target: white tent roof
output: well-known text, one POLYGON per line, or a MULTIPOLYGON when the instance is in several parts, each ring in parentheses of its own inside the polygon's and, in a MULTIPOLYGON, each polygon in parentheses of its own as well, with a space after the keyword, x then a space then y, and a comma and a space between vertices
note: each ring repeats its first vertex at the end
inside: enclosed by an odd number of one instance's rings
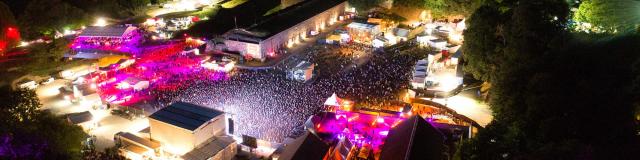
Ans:
POLYGON ((379 25, 371 24, 362 23, 354 22, 353 22, 346 26, 349 28, 359 29, 363 30, 367 30, 375 28, 375 27, 379 25))
POLYGON ((330 97, 325 101, 324 105, 329 106, 340 106, 340 101, 341 101, 334 92, 331 97, 330 97))

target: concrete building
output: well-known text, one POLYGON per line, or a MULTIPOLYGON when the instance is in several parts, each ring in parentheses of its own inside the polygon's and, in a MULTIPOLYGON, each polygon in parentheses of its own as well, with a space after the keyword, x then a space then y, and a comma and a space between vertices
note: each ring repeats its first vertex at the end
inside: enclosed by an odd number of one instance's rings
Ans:
POLYGON ((303 82, 307 81, 313 77, 313 73, 315 65, 309 62, 305 61, 302 61, 299 63, 293 68, 288 71, 287 76, 290 79, 303 82))
POLYGON ((211 141, 214 136, 221 136, 225 134, 226 125, 224 112, 197 105, 181 102, 176 102, 160 110, 149 116, 150 133, 150 137, 152 140, 161 142, 164 150, 170 153, 178 155, 183 155, 201 145, 211 141))
POLYGON ((249 57, 263 61, 269 56, 274 56, 283 52, 286 47, 292 47, 305 39, 312 32, 319 32, 329 25, 333 24, 338 21, 338 18, 345 13, 347 2, 344 0, 309 0, 301 2, 275 13, 260 23, 244 29, 235 29, 228 32, 223 35, 225 39, 224 43, 226 47, 224 50, 231 52, 236 52, 246 57, 249 57))
POLYGON ((210 139, 209 142, 203 144, 190 151, 181 157, 184 159, 187 160, 229 160, 233 159, 237 152, 237 144, 233 138, 229 137, 218 137, 210 139))
POLYGON ((365 44, 371 44, 373 40, 377 35, 381 33, 380 25, 375 24, 363 23, 353 22, 346 26, 351 39, 355 42, 365 44))

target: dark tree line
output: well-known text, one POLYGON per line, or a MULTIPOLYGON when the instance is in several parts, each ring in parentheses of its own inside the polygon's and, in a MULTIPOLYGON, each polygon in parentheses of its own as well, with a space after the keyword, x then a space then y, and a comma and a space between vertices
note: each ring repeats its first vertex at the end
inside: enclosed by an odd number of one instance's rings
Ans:
POLYGON ((541 0, 537 1, 515 0, 503 0, 501 1, 488 1, 476 10, 467 20, 468 28, 464 34, 465 41, 463 48, 466 65, 465 70, 477 78, 491 83, 489 102, 494 112, 494 120, 474 138, 462 146, 460 157, 466 159, 627 159, 634 153, 639 153, 638 121, 635 116, 639 93, 637 87, 640 83, 638 76, 639 56, 633 52, 640 49, 640 35, 632 34, 612 37, 586 38, 566 30, 569 8, 564 0, 541 0))
POLYGON ((82 146, 80 142, 87 136, 80 127, 68 123, 64 118, 58 117, 46 111, 39 110, 41 105, 34 91, 26 90, 11 91, 10 89, 2 88, 0 92, 0 159, 80 159, 82 146))
POLYGON ((57 32, 62 32, 66 29, 72 30, 77 29, 83 26, 92 24, 96 17, 106 17, 116 19, 124 19, 133 16, 142 15, 145 7, 149 4, 155 4, 164 2, 164 0, 74 0, 3 0, 9 7, 16 18, 24 38, 31 40, 46 36, 50 37, 57 32))
POLYGON ((394 0, 393 3, 394 6, 401 6, 414 8, 421 9, 425 9, 430 11, 433 18, 439 19, 440 18, 445 18, 448 16, 469 16, 481 3, 482 5, 483 0, 394 0))
POLYGON ((379 6, 385 0, 348 0, 348 2, 350 6, 355 8, 359 11, 366 11, 379 6))

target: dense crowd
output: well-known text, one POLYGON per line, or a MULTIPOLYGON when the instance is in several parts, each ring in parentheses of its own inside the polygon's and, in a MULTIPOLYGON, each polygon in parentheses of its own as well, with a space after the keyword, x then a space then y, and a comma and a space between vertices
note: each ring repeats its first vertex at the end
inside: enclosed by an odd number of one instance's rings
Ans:
MULTIPOLYGON (((322 110, 323 103, 332 93, 336 93, 340 96, 356 101, 377 102, 384 100, 396 99, 400 89, 407 88, 411 67, 417 58, 409 54, 381 53, 371 53, 369 62, 355 68, 343 65, 342 70, 349 70, 345 72, 338 72, 319 77, 314 82, 300 83, 286 79, 284 67, 270 70, 254 71, 243 70, 235 71, 232 76, 225 80, 195 79, 181 79, 182 89, 158 91, 153 92, 161 106, 165 106, 172 102, 183 101, 207 106, 224 111, 231 114, 234 120, 234 134, 241 135, 248 135, 269 141, 280 142, 286 137, 301 132, 304 121, 310 116, 322 110)), ((313 61, 323 61, 329 54, 333 54, 330 47, 311 47, 302 58, 313 61)), ((325 67, 320 65, 316 68, 323 72, 325 67)))

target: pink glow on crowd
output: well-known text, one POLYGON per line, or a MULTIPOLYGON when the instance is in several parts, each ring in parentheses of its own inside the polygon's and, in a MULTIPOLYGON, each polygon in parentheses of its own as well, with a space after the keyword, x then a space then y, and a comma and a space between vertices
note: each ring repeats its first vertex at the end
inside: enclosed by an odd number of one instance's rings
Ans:
POLYGON ((155 47, 143 49, 142 53, 135 55, 133 60, 124 61, 103 68, 91 75, 91 79, 97 86, 97 90, 103 100, 113 103, 123 105, 129 105, 148 100, 155 98, 149 94, 154 91, 171 90, 177 90, 183 87, 182 83, 184 80, 195 79, 223 80, 228 78, 226 73, 222 72, 217 72, 201 67, 202 56, 193 55, 184 53, 183 50, 187 45, 183 42, 178 42, 155 47))
POLYGON ((331 138, 346 138, 355 144, 360 147, 365 146, 371 146, 374 152, 380 152, 386 138, 390 129, 406 118, 398 116, 385 116, 339 110, 335 112, 325 112, 315 116, 312 119, 316 131, 320 134, 326 134, 331 135, 331 138))

